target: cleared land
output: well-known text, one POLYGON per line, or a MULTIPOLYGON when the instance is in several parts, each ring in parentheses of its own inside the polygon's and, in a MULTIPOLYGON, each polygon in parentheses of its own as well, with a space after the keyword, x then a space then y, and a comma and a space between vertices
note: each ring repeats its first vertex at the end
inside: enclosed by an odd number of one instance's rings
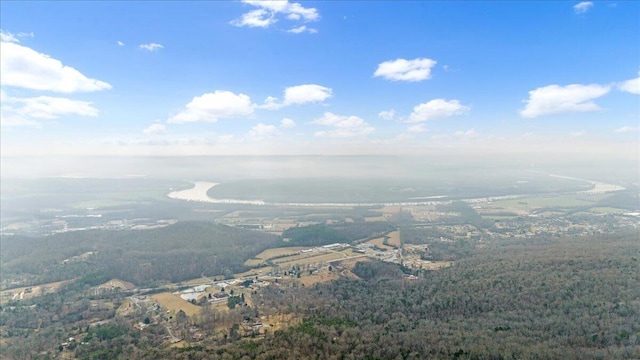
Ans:
POLYGON ((303 276, 299 279, 299 283, 303 284, 304 286, 308 286, 313 285, 319 283, 325 283, 339 278, 339 274, 337 270, 329 271, 326 269, 322 269, 321 271, 315 274, 303 276))
MULTIPOLYGON (((305 247, 287 247, 283 248, 273 248, 267 249, 262 252, 251 259, 247 260, 244 264, 247 266, 258 266, 266 261, 280 256, 284 256, 298 254, 305 247)), ((273 261, 276 264, 278 259, 273 261)))
POLYGON ((104 289, 112 289, 119 288, 123 290, 131 290, 136 288, 136 286, 132 283, 128 282, 118 279, 112 279, 98 286, 99 288, 104 289))
POLYGON ((57 292, 60 287, 67 283, 68 283, 74 280, 65 280, 67 281, 62 281, 45 284, 34 286, 16 288, 4 290, 0 293, 0 303, 6 302, 10 300, 20 300, 27 299, 46 294, 57 292))
POLYGON ((345 258, 345 254, 338 252, 331 252, 329 253, 321 253, 314 256, 310 256, 303 258, 299 258, 295 259, 285 258, 287 261, 281 262, 277 264, 282 268, 286 268, 291 267, 295 265, 302 265, 318 263, 324 262, 328 262, 334 260, 345 258))
POLYGON ((379 238, 378 238, 367 241, 368 244, 371 244, 379 248, 388 250, 392 250, 395 248, 392 246, 386 245, 384 244, 385 238, 383 237, 379 238))
POLYGON ((388 244, 397 248, 400 248, 401 246, 401 241, 399 231, 393 231, 387 235, 388 239, 387 242, 388 244))
POLYGON ((178 295, 170 293, 159 293, 151 296, 156 302, 165 308, 172 311, 172 312, 176 313, 182 310, 189 316, 197 315, 200 312, 201 308, 188 302, 184 300, 178 295))

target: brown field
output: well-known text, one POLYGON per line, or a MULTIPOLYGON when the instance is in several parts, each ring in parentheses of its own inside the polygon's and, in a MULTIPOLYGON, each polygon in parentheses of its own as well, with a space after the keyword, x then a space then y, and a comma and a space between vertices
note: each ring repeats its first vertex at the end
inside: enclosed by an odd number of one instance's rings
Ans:
POLYGON ((253 269, 250 270, 242 273, 234 274, 234 278, 239 279, 248 277, 253 276, 261 276, 265 275, 274 270, 274 267, 268 266, 269 267, 264 267, 253 269))
POLYGON ((394 248, 394 247, 383 244, 384 240, 384 237, 380 237, 382 238, 377 238, 366 242, 369 244, 372 244, 380 248, 389 250, 393 250, 394 248))
POLYGON ((328 269, 322 269, 319 273, 311 275, 302 276, 299 280, 299 283, 305 286, 309 286, 320 283, 325 283, 339 278, 339 272, 335 269, 329 273, 328 269))
MULTIPOLYGON (((22 293, 22 299, 29 299, 34 297, 52 293, 57 292, 59 288, 63 285, 74 280, 66 280, 62 281, 39 285, 35 286, 23 287, 11 289, 4 290, 0 292, 0 303, 6 302, 12 299, 14 295, 22 293), (23 293, 26 289, 31 288, 31 293, 23 293)), ((20 295, 16 295, 16 300, 20 299, 20 295)))
POLYGON ((424 268, 428 270, 437 270, 442 269, 448 267, 449 267, 454 264, 453 263, 452 261, 435 261, 437 262, 433 262, 426 264, 424 264, 424 268))
POLYGON ((397 248, 400 248, 401 246, 401 241, 399 231, 393 231, 387 235, 389 239, 388 238, 388 243, 393 246, 397 248))
POLYGON ((297 254, 301 250, 306 248, 302 247, 286 247, 284 248, 273 248, 267 249, 262 252, 251 259, 247 260, 244 264, 247 266, 257 266, 263 263, 267 260, 274 257, 292 254, 297 254))
POLYGON ((188 316, 192 316, 199 313, 201 309, 200 307, 192 304, 184 300, 178 295, 170 293, 159 293, 151 296, 156 302, 165 308, 172 311, 176 313, 182 309, 188 316))
POLYGON ((215 276, 213 276, 209 278, 201 277, 202 278, 197 278, 181 282, 182 285, 193 286, 203 285, 206 284, 210 284, 212 280, 214 280, 215 276))
POLYGON ((118 288, 118 287, 123 290, 131 290, 136 288, 136 286, 132 283, 117 279, 113 279, 111 280, 106 282, 98 286, 99 288, 106 289, 118 288))
POLYGON ((303 265, 330 261, 339 259, 344 258, 344 254, 336 252, 331 252, 329 253, 321 253, 314 256, 309 256, 302 258, 293 259, 289 258, 284 258, 288 260, 283 262, 277 263, 282 269, 290 267, 294 265, 303 265))

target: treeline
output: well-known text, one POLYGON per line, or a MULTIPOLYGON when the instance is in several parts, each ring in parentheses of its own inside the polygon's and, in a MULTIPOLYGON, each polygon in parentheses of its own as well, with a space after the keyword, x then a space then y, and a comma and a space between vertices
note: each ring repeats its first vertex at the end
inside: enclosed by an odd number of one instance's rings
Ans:
POLYGON ((264 303, 265 311, 273 313, 291 313, 308 318, 299 325, 269 335, 262 341, 240 341, 221 347, 203 346, 178 350, 149 351, 144 358, 200 359, 425 359, 564 359, 640 358, 640 309, 637 305, 640 278, 637 239, 638 231, 622 235, 521 241, 485 247, 447 269, 423 273, 423 280, 406 280, 395 265, 375 262, 359 264, 355 270, 365 281, 342 279, 329 284, 295 288, 268 288, 258 294, 253 302, 264 303))
POLYGON ((207 222, 185 222, 153 230, 107 231, 87 231, 69 232, 40 238, 16 237, 3 237, 2 246, 2 266, 3 276, 25 276, 29 274, 34 277, 33 283, 45 283, 79 277, 89 274, 100 274, 100 278, 118 278, 142 286, 154 285, 159 281, 177 282, 205 275, 223 275, 228 277, 235 273, 248 270, 243 264, 245 260, 276 244, 278 240, 276 236, 261 232, 239 229, 207 222), (90 251, 95 252, 84 260, 62 261, 90 251))

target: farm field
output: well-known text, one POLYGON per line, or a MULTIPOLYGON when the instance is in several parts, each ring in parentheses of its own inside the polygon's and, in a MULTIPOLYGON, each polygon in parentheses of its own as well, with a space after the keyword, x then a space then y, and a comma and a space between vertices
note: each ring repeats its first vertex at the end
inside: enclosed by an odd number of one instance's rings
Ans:
POLYGON ((389 245, 399 248, 401 247, 401 242, 400 235, 399 231, 394 231, 392 232, 391 232, 387 235, 388 239, 387 241, 389 245))
POLYGON ((303 286, 308 286, 316 284, 329 282, 339 278, 339 274, 336 270, 330 271, 324 267, 319 273, 310 275, 304 275, 299 279, 299 283, 305 285, 303 286))
POLYGON ((4 290, 0 294, 0 303, 4 303, 10 300, 23 299, 27 299, 47 294, 56 292, 60 287, 74 280, 65 280, 67 281, 62 281, 45 284, 34 286, 23 287, 4 290), (32 289, 28 292, 25 292, 29 289, 32 289))
POLYGON ((379 248, 389 250, 393 250, 394 248, 393 246, 385 245, 384 242, 385 238, 383 237, 379 237, 381 238, 378 238, 367 241, 367 244, 371 244, 379 248))
POLYGON ((176 313, 182 310, 189 316, 197 315, 200 311, 200 307, 192 304, 184 300, 178 295, 170 293, 159 293, 151 296, 157 303, 169 310, 176 313))
POLYGON ((274 267, 270 266, 266 266, 268 267, 262 267, 254 269, 251 269, 245 272, 241 273, 234 274, 234 278, 239 279, 255 276, 262 276, 274 271, 274 267))
POLYGON ((321 253, 317 255, 304 257, 291 260, 288 258, 284 258, 288 260, 281 262, 277 264, 282 268, 288 268, 297 265, 304 265, 325 262, 327 262, 344 258, 346 255, 342 253, 338 252, 332 252, 328 253, 321 253))
MULTIPOLYGON (((282 256, 297 254, 302 250, 306 248, 302 247, 286 247, 284 248, 273 248, 267 249, 262 252, 251 259, 247 260, 244 264, 247 266, 258 266, 263 263, 270 259, 275 257, 282 256)), ((272 262, 277 263, 277 260, 272 262)))

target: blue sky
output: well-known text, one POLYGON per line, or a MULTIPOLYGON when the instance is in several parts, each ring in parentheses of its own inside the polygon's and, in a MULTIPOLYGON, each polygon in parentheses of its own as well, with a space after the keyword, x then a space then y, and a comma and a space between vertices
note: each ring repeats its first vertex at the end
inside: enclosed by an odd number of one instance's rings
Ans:
POLYGON ((270 2, 238 1, 152 2, 1 2, 2 156, 37 155, 174 155, 287 154, 430 154, 445 151, 501 153, 593 153, 638 158, 640 110, 640 3, 623 1, 599 2, 454 2, 384 1, 270 2))

